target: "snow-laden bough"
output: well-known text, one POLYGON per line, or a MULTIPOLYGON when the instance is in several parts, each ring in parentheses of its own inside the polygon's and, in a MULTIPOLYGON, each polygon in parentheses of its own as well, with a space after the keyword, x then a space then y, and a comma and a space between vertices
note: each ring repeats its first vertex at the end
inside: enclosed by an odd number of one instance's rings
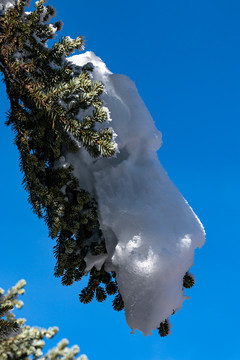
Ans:
POLYGON ((157 129, 133 82, 126 76, 111 73, 101 59, 92 52, 74 56, 68 59, 79 67, 91 62, 94 67, 92 74, 93 80, 103 82, 105 91, 101 98, 110 111, 111 125, 117 135, 118 152, 114 158, 108 159, 103 158, 93 159, 82 146, 77 154, 67 153, 65 160, 74 166, 74 174, 79 181, 81 188, 87 190, 97 199, 100 224, 106 241, 107 254, 95 256, 88 254, 85 258, 88 272, 94 266, 99 270, 103 265, 106 271, 114 271, 121 295, 124 301, 126 320, 132 330, 138 329, 145 335, 151 334, 151 330, 157 329, 160 323, 165 321, 172 313, 181 308, 183 302, 186 298, 183 287, 183 277, 193 264, 194 250, 204 244, 205 233, 202 225, 187 202, 174 185, 161 165, 156 152, 161 146, 161 134, 157 129))
MULTIPOLYGON (((93 63, 92 79, 103 82, 105 91, 101 98, 105 104, 109 119, 112 119, 112 127, 117 136, 115 140, 117 144, 116 156, 110 159, 103 158, 93 159, 80 143, 78 153, 65 153, 59 164, 71 163, 80 187, 89 191, 98 202, 98 216, 108 252, 94 257, 90 252, 84 258, 86 265, 86 274, 94 267, 99 271, 103 266, 106 271, 115 273, 119 289, 124 302, 127 322, 132 329, 138 329, 148 335, 169 317, 172 313, 181 308, 183 302, 186 297, 183 290, 183 278, 193 264, 194 249, 203 245, 205 236, 203 228, 195 214, 170 180, 160 164, 156 151, 161 147, 161 134, 156 128, 149 113, 141 99, 133 82, 123 75, 112 74, 101 60, 89 51, 82 55, 72 57, 70 61, 78 66, 93 63)), ((6 11, 18 3, 29 6, 30 1, 22 2, 18 0, 0 0, 0 16, 4 15, 6 11)), ((93 112, 92 104, 85 111, 81 108, 78 118, 81 121, 88 111, 93 112)), ((34 40, 44 48, 47 42, 33 33, 34 40)), ((59 28, 50 24, 48 28, 52 37, 59 28)), ((39 9, 41 23, 48 10, 39 9)), ((14 55, 15 59, 20 60, 23 55, 17 51, 14 55)), ((77 48, 82 45, 80 37, 77 48)), ((56 64, 52 63, 51 67, 56 69, 56 64)), ((66 106, 59 101, 59 105, 66 106)), ((55 129, 52 123, 51 130, 55 129)))

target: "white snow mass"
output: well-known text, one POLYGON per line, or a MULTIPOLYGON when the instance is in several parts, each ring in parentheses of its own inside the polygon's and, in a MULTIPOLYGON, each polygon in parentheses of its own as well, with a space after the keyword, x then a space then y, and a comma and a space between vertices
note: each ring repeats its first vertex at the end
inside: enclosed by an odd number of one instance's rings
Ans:
MULTIPOLYGON (((0 0, 0 5, 4 5, 8 7, 7 8, 14 6, 18 0, 0 0)), ((30 4, 31 0, 28 0, 26 4, 26 6, 30 6, 30 4)))
MULTIPOLYGON (((18 2, 18 0, 0 0, 0 12, 2 12, 2 10, 5 14, 5 10, 6 11, 11 7, 15 6, 16 2, 18 2)), ((30 5, 31 0, 28 0, 26 4, 27 7, 31 6, 30 5)))
POLYGON ((203 227, 191 208, 171 181, 159 162, 156 152, 161 147, 161 134, 157 129, 134 84, 128 77, 111 73, 101 59, 90 51, 84 54, 71 57, 70 61, 77 65, 82 66, 90 61, 94 66, 93 79, 102 81, 106 90, 102 97, 105 106, 109 108, 111 120, 110 124, 117 135, 116 141, 118 145, 119 152, 114 158, 108 159, 101 158, 93 160, 84 148, 80 148, 77 154, 66 153, 65 161, 74 165, 74 173, 79 181, 81 187, 89 191, 97 200, 101 228, 105 238, 108 255, 93 256, 89 254, 85 257, 88 272, 94 265, 99 268, 104 264, 106 271, 115 271, 117 281, 125 306, 126 321, 131 329, 137 329, 147 336, 175 311, 180 309, 185 298, 183 287, 183 277, 193 264, 194 250, 204 244, 205 236, 203 227))
POLYGON ((9 9, 9 8, 14 6, 15 2, 14 0, 0 0, 0 11, 2 11, 4 6, 4 10, 5 10, 9 9))

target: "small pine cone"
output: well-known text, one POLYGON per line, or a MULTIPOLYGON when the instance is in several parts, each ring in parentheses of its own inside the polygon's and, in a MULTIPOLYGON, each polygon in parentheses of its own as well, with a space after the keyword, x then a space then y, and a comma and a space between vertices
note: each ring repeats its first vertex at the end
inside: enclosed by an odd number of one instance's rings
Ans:
POLYGON ((111 276, 110 273, 104 271, 103 275, 101 276, 101 280, 104 284, 108 284, 111 280, 111 276))
POLYGON ((107 296, 103 288, 99 286, 96 290, 96 298, 98 302, 104 302, 102 301, 106 300, 107 296))
POLYGON ((113 301, 112 305, 114 310, 119 311, 123 310, 124 308, 124 303, 122 298, 120 294, 121 293, 118 293, 113 301))
POLYGON ((169 329, 170 331, 169 322, 170 321, 166 320, 165 321, 160 323, 160 325, 158 329, 159 335, 162 337, 167 337, 165 336, 169 335, 169 329))
POLYGON ((195 283, 195 281, 193 277, 190 273, 187 272, 184 276, 183 279, 183 287, 185 288, 189 288, 193 287, 193 286, 195 283))
POLYGON ((116 294, 116 293, 118 289, 117 285, 115 285, 117 284, 113 282, 109 282, 106 286, 106 291, 108 295, 112 295, 116 294))
POLYGON ((79 295, 79 298, 80 302, 81 302, 85 304, 90 303, 93 299, 94 295, 94 291, 88 290, 88 288, 84 288, 79 295))

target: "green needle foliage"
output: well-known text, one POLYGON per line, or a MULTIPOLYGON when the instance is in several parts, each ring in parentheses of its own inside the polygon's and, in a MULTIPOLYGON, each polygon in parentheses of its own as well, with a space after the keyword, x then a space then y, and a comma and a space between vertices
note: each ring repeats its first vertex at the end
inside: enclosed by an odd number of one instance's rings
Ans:
MULTIPOLYGON (((10 103, 7 124, 11 126, 15 134, 15 141, 20 154, 20 166, 23 173, 23 184, 29 195, 29 202, 39 218, 44 218, 49 230, 49 236, 56 241, 54 252, 56 259, 55 276, 62 277, 62 285, 70 285, 75 281, 79 281, 86 273, 86 263, 84 259, 87 254, 98 255, 106 253, 105 241, 100 228, 97 212, 97 203, 88 192, 80 188, 78 181, 74 175, 72 166, 61 166, 61 159, 65 152, 78 152, 80 143, 94 159, 100 156, 107 157, 113 156, 116 150, 113 131, 104 125, 108 119, 108 110, 103 106, 101 98, 104 88, 102 82, 92 82, 91 75, 94 66, 89 63, 81 67, 74 65, 65 58, 75 51, 83 49, 83 39, 80 35, 75 39, 66 36, 49 48, 48 43, 62 27, 61 21, 51 23, 51 19, 55 16, 55 10, 43 0, 36 1, 34 12, 24 12, 30 0, 9 0, 13 5, 7 9, 0 0, 0 66, 10 103)), ((90 272, 88 284, 80 293, 79 298, 82 303, 90 303, 94 297, 101 303, 110 295, 114 295, 113 308, 119 312, 125 307, 113 272, 106 272, 103 267, 98 271, 94 266, 90 272)), ((2 336, 6 336, 12 332, 20 330, 15 321, 0 320, 2 336)), ((188 272, 183 278, 183 286, 189 288, 194 285, 194 280, 188 272)), ((168 319, 159 326, 160 336, 166 336, 169 332, 168 319)), ((7 305, 3 305, 0 298, 0 317, 12 309, 7 305)))
POLYGON ((3 315, 1 311, 4 307, 9 309, 5 315, 6 319, 4 320, 5 324, 0 321, 0 360, 28 360, 32 359, 37 360, 87 360, 85 354, 79 357, 75 357, 79 354, 80 349, 76 345, 71 348, 68 348, 68 340, 64 339, 59 342, 56 347, 50 350, 44 355, 43 353, 43 349, 45 345, 44 338, 50 339, 53 338, 58 331, 58 327, 51 327, 48 329, 44 329, 37 327, 32 327, 25 325, 26 319, 16 319, 12 311, 15 308, 21 309, 24 303, 18 299, 18 296, 24 294, 24 287, 26 284, 25 280, 20 280, 16 285, 9 289, 5 296, 3 296, 4 290, 0 288, 1 298, 0 318, 3 315), (10 327, 15 324, 11 332, 6 333, 6 324, 11 324, 10 327))
POLYGON ((17 334, 20 332, 20 327, 18 323, 11 314, 11 310, 13 310, 15 305, 16 308, 21 308, 23 303, 17 300, 17 296, 24 293, 24 291, 22 288, 25 284, 25 282, 21 281, 15 287, 10 290, 9 291, 5 297, 3 296, 4 292, 1 288, 0 291, 0 341, 1 341, 17 334))
MULTIPOLYGON (((80 144, 94 157, 110 157, 115 154, 116 147, 112 129, 105 126, 99 127, 96 123, 105 123, 108 119, 108 111, 103 105, 100 97, 104 90, 102 82, 93 82, 90 75, 94 67, 89 63, 81 67, 72 64, 65 58, 76 50, 83 50, 83 39, 80 35, 74 40, 69 37, 62 38, 50 48, 47 43, 62 26, 62 22, 51 23, 50 21, 55 14, 55 10, 43 0, 37 1, 35 5, 35 11, 25 13, 25 9, 29 4, 29 0, 16 0, 8 10, 3 4, 0 10, 0 70, 3 76, 11 106, 8 115, 7 125, 11 125, 16 135, 15 139, 20 155, 20 166, 23 173, 23 184, 29 195, 29 202, 39 218, 44 218, 49 230, 50 237, 57 240, 54 251, 57 260, 55 270, 55 275, 62 278, 63 285, 70 285, 75 281, 79 281, 85 273, 86 264, 84 258, 88 252, 95 256, 106 252, 105 241, 99 225, 96 202, 87 191, 80 188, 78 181, 73 174, 73 166, 60 166, 61 158, 66 151, 77 152, 80 144)), ((80 300, 85 303, 91 301, 94 296, 101 302, 110 294, 117 293, 117 285, 111 273, 107 273, 102 268, 99 272, 95 268, 91 271, 90 282, 80 295, 80 300), (101 287, 102 282, 107 290, 101 287)))

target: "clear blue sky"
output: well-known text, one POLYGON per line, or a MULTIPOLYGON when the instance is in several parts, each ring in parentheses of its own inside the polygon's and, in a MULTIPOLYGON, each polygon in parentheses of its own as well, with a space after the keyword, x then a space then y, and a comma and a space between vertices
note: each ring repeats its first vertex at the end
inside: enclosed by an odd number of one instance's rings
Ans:
POLYGON ((52 0, 51 4, 58 9, 58 18, 64 21, 63 35, 74 37, 80 34, 86 37, 86 50, 92 50, 105 61, 112 72, 128 75, 136 84, 141 95, 163 135, 163 146, 159 153, 160 160, 170 177, 193 208, 205 226, 207 237, 206 245, 196 253, 195 264, 191 271, 196 275, 197 285, 190 291, 191 301, 185 301, 183 309, 172 318, 172 335, 164 339, 155 334, 147 339, 139 333, 131 335, 123 314, 112 311, 110 301, 102 304, 94 302, 86 306, 79 303, 80 283, 64 288, 58 279, 53 277, 54 258, 52 253, 53 241, 49 239, 45 225, 33 215, 27 201, 27 194, 22 190, 17 151, 13 143, 13 135, 10 129, 4 126, 4 119, 8 106, 4 86, 0 83, 1 99, 0 145, 1 149, 1 205, 0 209, 1 231, 0 286, 6 289, 24 277, 27 281, 27 291, 23 299, 26 306, 17 314, 28 319, 28 324, 44 326, 59 325, 60 331, 55 341, 66 336, 72 345, 79 344, 82 352, 87 354, 90 360, 204 360, 240 360, 239 327, 239 255, 240 251, 239 218, 240 193, 239 188, 240 169, 239 164, 240 100, 240 3, 236 0, 207 0, 195 1, 187 0, 109 1, 52 0))

